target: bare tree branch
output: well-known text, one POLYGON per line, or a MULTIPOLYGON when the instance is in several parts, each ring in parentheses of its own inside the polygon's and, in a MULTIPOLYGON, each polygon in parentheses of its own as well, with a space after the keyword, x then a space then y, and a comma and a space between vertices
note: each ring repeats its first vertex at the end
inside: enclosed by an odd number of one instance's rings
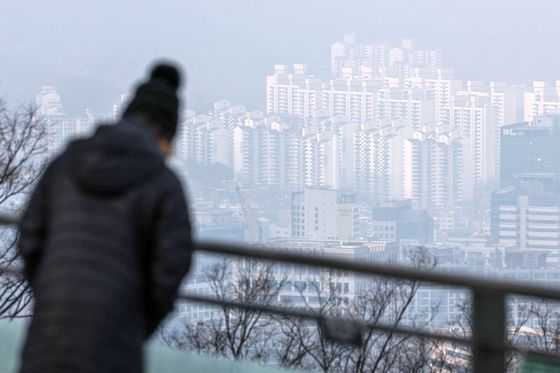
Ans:
MULTIPOLYGON (((16 198, 22 197, 25 192, 33 185, 44 169, 46 164, 47 134, 47 127, 45 122, 36 116, 36 111, 33 106, 21 107, 11 111, 4 100, 0 99, 0 151, 0 209, 11 210, 16 198)), ((21 278, 0 275, 0 318, 26 316, 26 312, 31 301, 30 289, 21 278)), ((0 265, 8 266, 17 263, 18 259, 15 251, 16 233, 14 229, 6 227, 0 227, 0 265)))

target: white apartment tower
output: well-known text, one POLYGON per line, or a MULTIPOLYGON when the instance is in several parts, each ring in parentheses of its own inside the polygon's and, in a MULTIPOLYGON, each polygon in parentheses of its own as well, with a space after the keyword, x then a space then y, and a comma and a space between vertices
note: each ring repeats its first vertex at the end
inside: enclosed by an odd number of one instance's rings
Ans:
POLYGON ((500 132, 499 128, 495 123, 496 118, 495 111, 487 94, 476 92, 460 92, 456 95, 455 104, 451 109, 450 128, 454 131, 458 131, 461 136, 469 139, 470 143, 472 158, 471 166, 475 187, 481 187, 496 184, 499 174, 500 154, 499 150, 500 132))
POLYGON ((287 114, 301 117, 305 119, 313 116, 320 107, 321 93, 321 80, 308 76, 305 65, 294 65, 293 72, 289 72, 287 65, 275 65, 274 75, 268 76, 266 87, 267 96, 266 101, 266 114, 287 114))
POLYGON ((555 86, 550 88, 544 81, 534 81, 532 87, 532 91, 526 92, 524 94, 524 108, 523 121, 529 122, 533 121, 535 117, 547 115, 548 114, 560 112, 560 81, 556 81, 555 86))
POLYGON ((57 92, 55 87, 49 86, 42 86, 40 93, 36 97, 36 103, 39 115, 50 117, 57 117, 64 116, 65 114, 62 103, 61 97, 57 92))
POLYGON ((341 171, 341 159, 340 154, 341 152, 339 139, 335 134, 329 133, 313 133, 308 135, 304 135, 303 144, 303 166, 304 184, 309 187, 326 187, 338 189, 340 185, 341 171))

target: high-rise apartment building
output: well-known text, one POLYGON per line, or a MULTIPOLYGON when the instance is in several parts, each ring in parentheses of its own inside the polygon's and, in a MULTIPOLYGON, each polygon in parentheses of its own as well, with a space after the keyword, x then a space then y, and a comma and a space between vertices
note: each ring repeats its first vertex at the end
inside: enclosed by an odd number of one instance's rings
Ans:
POLYGON ((379 89, 379 82, 368 80, 349 80, 333 80, 323 84, 321 92, 322 97, 321 108, 325 109, 329 116, 336 116, 338 115, 346 117, 349 121, 356 123, 361 123, 375 119, 376 109, 377 90, 379 89))
POLYGON ((521 90, 517 87, 511 86, 503 82, 490 82, 489 88, 489 92, 492 108, 494 109, 495 123, 498 127, 508 124, 517 123, 523 120, 522 116, 523 114, 523 108, 521 104, 523 100, 523 95, 521 90))
POLYGON ((322 87, 321 80, 312 77, 307 74, 307 69, 305 65, 294 65, 291 73, 286 65, 275 65, 274 74, 267 77, 266 90, 266 114, 287 114, 301 117, 305 119, 314 116, 316 112, 321 106, 321 91, 322 87))
POLYGON ((340 185, 341 169, 340 144, 339 139, 335 134, 329 133, 313 133, 304 136, 303 145, 303 164, 304 182, 305 186, 329 187, 338 189, 340 185))
POLYGON ((534 81, 531 90, 524 93, 524 108, 523 121, 531 122, 537 117, 560 112, 560 81, 556 81, 554 87, 548 86, 544 81, 534 81))
POLYGON ((427 100, 426 96, 422 90, 416 89, 381 89, 377 91, 377 99, 375 102, 376 114, 374 119, 378 121, 385 119, 394 120, 405 120, 409 125, 418 130, 422 130, 424 126, 435 122, 435 109, 433 103, 427 100))
POLYGON ((469 139, 470 151, 472 158, 472 163, 470 166, 473 172, 473 179, 475 187, 491 186, 497 183, 499 172, 500 146, 499 148, 500 135, 499 128, 495 122, 496 118, 490 99, 486 93, 463 91, 455 94, 454 104, 450 109, 449 127, 454 131, 458 131, 461 136, 469 139))
POLYGON ((354 180, 353 189, 361 193, 369 196, 372 201, 376 203, 388 200, 403 198, 403 182, 404 174, 403 147, 404 141, 412 136, 414 130, 400 121, 385 122, 380 126, 370 123, 363 124, 354 134, 353 154, 354 180))
POLYGON ((403 165, 402 198, 411 200, 414 208, 435 211, 455 206, 463 202, 472 201, 474 191, 470 176, 471 160, 469 156, 469 146, 462 137, 458 136, 454 133, 442 133, 434 132, 428 133, 415 132, 403 142, 403 165))
POLYGON ((226 129, 220 121, 212 119, 206 115, 199 115, 187 119, 182 123, 177 141, 179 154, 180 158, 193 160, 200 164, 205 165, 212 163, 220 163, 231 166, 232 152, 231 130, 226 129))
POLYGON ((371 72, 375 71, 375 77, 391 76, 406 77, 415 69, 422 69, 428 74, 433 75, 437 69, 442 68, 443 62, 442 51, 435 49, 419 49, 414 47, 413 39, 403 39, 400 46, 394 46, 387 43, 376 44, 366 43, 358 43, 355 34, 345 34, 343 40, 331 45, 331 73, 333 77, 338 78, 342 77, 349 72, 350 77, 364 76, 365 71, 371 72))
POLYGON ((462 90, 462 82, 453 79, 453 71, 449 69, 437 69, 435 78, 426 79, 424 88, 426 93, 426 99, 432 103, 434 108, 434 121, 436 125, 445 124, 449 123, 451 116, 450 110, 453 105, 455 92, 462 90))
POLYGON ((56 87, 48 86, 42 86, 40 93, 36 97, 37 114, 44 116, 50 117, 65 116, 62 102, 61 97, 57 92, 56 87))
POLYGON ((61 97, 57 92, 55 87, 47 86, 43 86, 40 93, 36 96, 37 114, 46 122, 47 140, 47 157, 52 158, 72 139, 90 134, 94 128, 94 114, 90 111, 86 109, 86 116, 75 118, 67 116, 64 110, 61 97))
POLYGON ((258 138, 256 128, 262 124, 260 116, 259 117, 247 118, 244 123, 236 126, 233 130, 233 158, 232 167, 235 180, 245 185, 255 185, 258 181, 259 162, 258 155, 258 138))
MULTIPOLYGON (((404 119, 408 121, 416 128, 420 129, 423 125, 435 122, 435 101, 431 100, 424 90, 414 86, 404 89, 398 79, 386 79, 361 78, 337 79, 324 82, 309 75, 295 67, 293 71, 301 71, 297 74, 289 72, 287 67, 283 65, 275 65, 275 74, 267 77, 267 114, 285 114, 301 118, 304 123, 312 122, 314 117, 322 115, 332 116, 341 116, 350 122, 359 124, 374 120, 391 119, 404 119)), ((442 102, 440 106, 447 102, 451 102, 450 98, 441 98, 442 102)), ((438 85, 437 79, 434 84, 438 85)))

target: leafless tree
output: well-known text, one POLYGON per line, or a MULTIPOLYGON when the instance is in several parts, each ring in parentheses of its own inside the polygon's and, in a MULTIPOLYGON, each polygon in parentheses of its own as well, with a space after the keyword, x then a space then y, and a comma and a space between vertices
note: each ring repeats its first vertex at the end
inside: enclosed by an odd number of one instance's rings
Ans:
POLYGON ((300 319, 278 319, 278 334, 276 337, 277 342, 273 354, 276 361, 281 365, 287 367, 296 367, 305 368, 312 365, 307 363, 307 351, 305 348, 305 344, 301 343, 301 340, 309 340, 312 336, 312 332, 307 321, 300 319))
MULTIPOLYGON (((351 371, 360 372, 379 371, 383 372, 400 371, 414 371, 416 366, 424 367, 427 362, 424 350, 428 345, 427 341, 417 339, 411 334, 397 334, 393 332, 384 333, 370 330, 364 332, 362 345, 353 349, 349 357, 351 363, 351 371)), ((384 279, 378 279, 372 288, 360 294, 353 303, 351 313, 353 318, 366 321, 373 324, 382 323, 396 327, 408 322, 413 329, 422 329, 427 327, 435 314, 436 310, 431 310, 430 315, 427 319, 420 320, 409 314, 410 306, 419 288, 419 284, 411 281, 392 281, 384 279)))
MULTIPOLYGON (((181 348, 189 348, 212 353, 234 359, 244 359, 263 360, 270 350, 271 336, 271 327, 274 321, 261 311, 246 310, 223 306, 212 311, 212 317, 194 323, 190 321, 183 323, 184 328, 163 332, 163 338, 169 345, 181 348)), ((213 296, 220 300, 232 300, 251 304, 268 305, 276 303, 283 281, 274 275, 271 264, 262 263, 252 260, 237 260, 225 259, 208 267, 203 275, 208 283, 213 296)))
MULTIPOLYGON (((371 329, 363 331, 361 345, 351 346, 341 360, 343 364, 338 367, 337 371, 368 372, 377 371, 381 372, 420 371, 427 368, 429 361, 430 342, 416 338, 411 334, 400 334, 392 332, 383 333, 371 329)), ((364 321, 370 324, 377 324, 381 323, 395 327, 406 324, 413 329, 422 329, 428 326, 437 312, 437 306, 433 306, 426 318, 419 318, 411 312, 411 306, 420 287, 420 283, 413 281, 376 278, 362 284, 366 285, 357 291, 347 308, 347 316, 355 320, 364 321)), ((420 247, 410 252, 408 258, 411 265, 417 268, 433 268, 436 264, 434 259, 425 248, 420 247)))
MULTIPOLYGON (((288 356, 302 356, 289 362, 285 359, 279 359, 281 363, 289 367, 311 368, 323 371, 339 371, 344 364, 350 350, 349 346, 337 343, 329 339, 325 329, 320 323, 286 318, 281 321, 281 341, 290 343, 282 346, 279 352, 283 355, 289 352, 288 356)), ((318 276, 311 281, 296 288, 303 305, 302 309, 315 315, 320 319, 346 315, 349 310, 349 296, 345 293, 344 289, 337 280, 336 273, 332 271, 318 276)))
POLYGON ((552 302, 548 300, 532 301, 529 306, 529 313, 532 326, 529 333, 526 333, 525 340, 526 345, 533 349, 544 352, 556 354, 560 353, 560 305, 556 302, 552 302))
MULTIPOLYGON (((402 326, 406 321, 412 329, 420 330, 428 327, 437 312, 439 305, 432 305, 426 317, 421 318, 409 312, 412 304, 421 284, 415 281, 403 280, 376 279, 371 287, 358 294, 354 302, 351 314, 354 318, 366 321, 373 324, 380 323, 388 324, 394 327, 402 326)), ((428 351, 430 347, 429 341, 414 338, 412 334, 401 335, 393 332, 383 333, 367 330, 364 336, 362 346, 355 348, 350 356, 350 360, 353 362, 352 371, 356 372, 377 371, 385 372, 400 371, 417 371, 426 367, 428 363, 428 351)), ((419 247, 408 253, 410 265, 416 268, 431 269, 436 266, 436 262, 425 247, 419 247)))
MULTIPOLYGON (((192 321, 164 334, 164 340, 173 347, 188 348, 237 359, 252 359, 280 364, 288 367, 318 370, 326 372, 395 372, 400 371, 421 372, 428 367, 433 346, 431 342, 409 335, 376 332, 372 330, 363 331, 360 345, 345 344, 334 341, 323 323, 295 318, 273 317, 254 311, 236 310, 223 307, 214 311, 212 316, 199 321, 192 321)), ((206 272, 211 294, 219 299, 226 299, 266 305, 273 305, 280 301, 284 306, 314 314, 320 321, 335 317, 371 323, 382 323, 394 326, 401 326, 406 323, 409 327, 421 329, 429 325, 433 316, 416 320, 411 314, 411 306, 421 284, 414 281, 380 279, 360 280, 365 287, 354 293, 344 286, 344 281, 337 271, 324 271, 306 277, 306 281, 287 281, 285 276, 278 280, 280 270, 275 272, 273 266, 247 261, 245 265, 237 266, 230 261, 224 261, 209 268, 206 272), (299 298, 291 301, 284 300, 286 294, 293 294, 286 298, 299 298), (289 285, 290 289, 282 293, 283 285, 289 285)), ((425 250, 421 250, 410 260, 415 267, 432 268, 436 263, 425 250)), ((429 314, 434 315, 437 309, 433 309, 429 314)))
MULTIPOLYGON (((0 98, 0 209, 8 211, 13 210, 14 198, 24 194, 40 175, 46 165, 46 141, 47 127, 45 122, 37 117, 35 109, 31 106, 10 109, 4 100, 0 98)), ((31 300, 28 285, 20 278, 12 276, 0 275, 0 318, 25 316, 24 312, 31 300)), ((14 228, 0 227, 0 266, 10 266, 15 264, 18 260, 15 250, 16 234, 14 228)))

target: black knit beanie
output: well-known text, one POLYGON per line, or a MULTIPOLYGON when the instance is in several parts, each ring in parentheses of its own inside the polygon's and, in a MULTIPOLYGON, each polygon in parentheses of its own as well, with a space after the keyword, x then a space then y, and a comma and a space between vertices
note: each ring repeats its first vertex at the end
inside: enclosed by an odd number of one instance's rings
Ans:
POLYGON ((167 63, 161 63, 154 66, 151 72, 149 80, 140 85, 137 89, 134 97, 124 112, 123 116, 139 113, 148 115, 152 121, 158 124, 158 129, 161 135, 167 139, 172 140, 176 132, 178 122, 179 102, 177 91, 181 83, 181 76, 177 68, 167 63))

